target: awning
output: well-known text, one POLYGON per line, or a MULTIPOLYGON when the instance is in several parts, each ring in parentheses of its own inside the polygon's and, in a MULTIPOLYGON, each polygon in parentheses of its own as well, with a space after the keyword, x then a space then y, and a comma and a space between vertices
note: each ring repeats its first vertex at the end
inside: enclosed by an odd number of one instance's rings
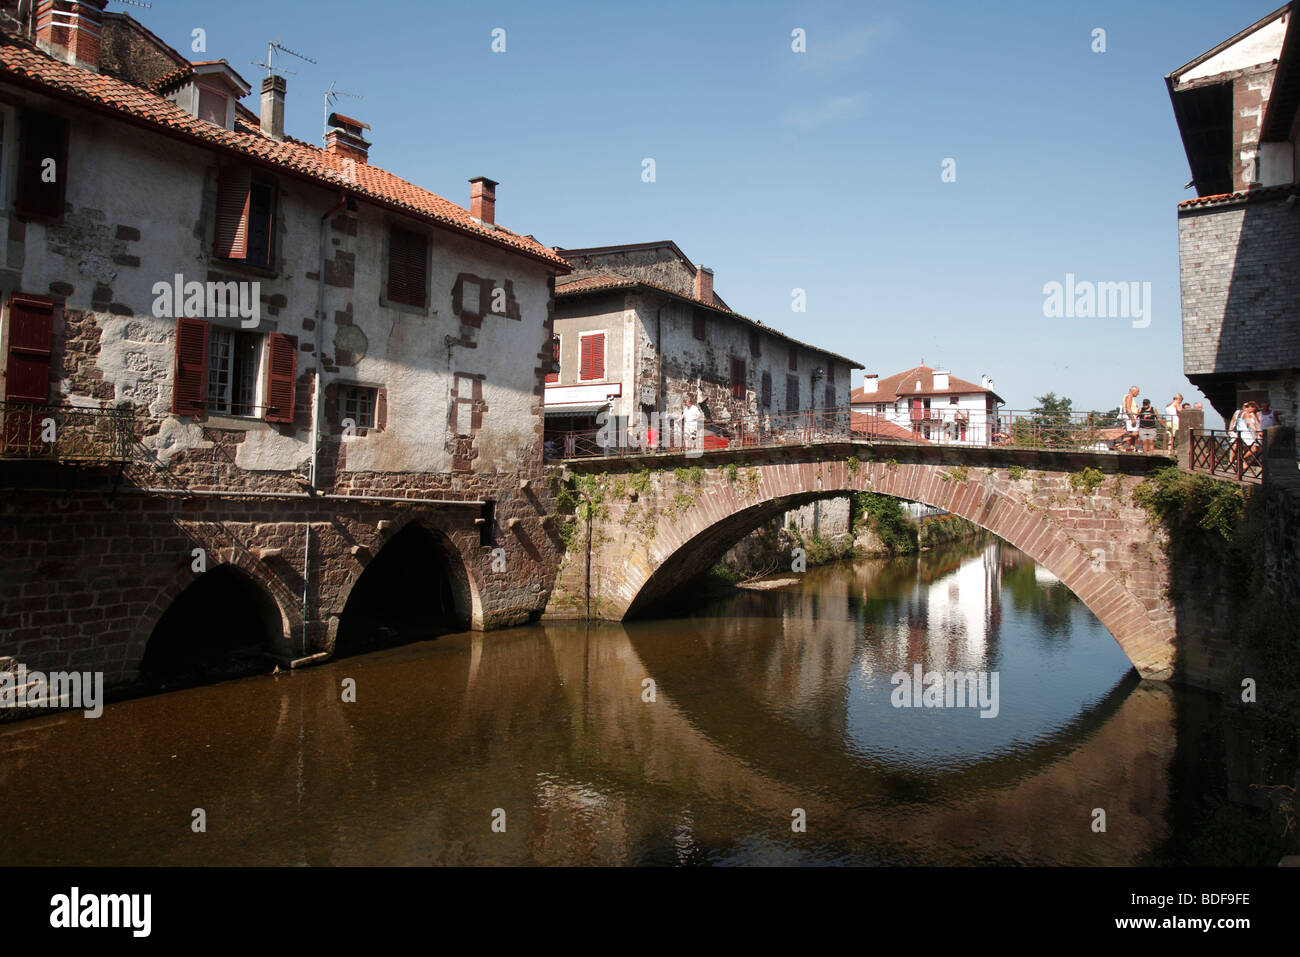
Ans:
POLYGON ((544 407, 544 416, 558 416, 587 415, 601 411, 607 408, 609 404, 609 399, 596 402, 574 403, 553 406, 549 405, 544 407))

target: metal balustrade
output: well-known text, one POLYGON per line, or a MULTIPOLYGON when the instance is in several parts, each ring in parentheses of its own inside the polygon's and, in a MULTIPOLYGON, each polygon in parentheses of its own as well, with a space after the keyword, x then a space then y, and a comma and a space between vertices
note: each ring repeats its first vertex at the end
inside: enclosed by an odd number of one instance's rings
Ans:
POLYGON ((129 461, 133 437, 131 410, 94 408, 19 402, 0 402, 0 460, 50 460, 89 463, 112 463, 129 461))
POLYGON ((1256 431, 1253 441, 1245 443, 1237 433, 1214 430, 1190 430, 1188 465, 1190 471, 1203 473, 1219 479, 1228 479, 1247 484, 1259 484, 1263 482, 1263 463, 1265 455, 1265 433, 1256 431))

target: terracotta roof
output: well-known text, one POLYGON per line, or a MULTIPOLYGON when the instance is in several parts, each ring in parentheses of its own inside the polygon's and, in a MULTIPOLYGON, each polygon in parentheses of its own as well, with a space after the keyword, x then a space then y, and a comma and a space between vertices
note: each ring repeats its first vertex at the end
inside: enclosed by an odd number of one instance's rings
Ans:
POLYGON ((760 322, 733 311, 642 280, 610 272, 593 275, 556 284, 555 295, 557 299, 616 289, 646 289, 674 297, 679 300, 693 304, 747 324, 773 336, 812 351, 848 363, 853 369, 863 369, 863 365, 847 357, 796 339, 760 322))
POLYGON ((1284 184, 1270 187, 1255 187, 1247 190, 1230 193, 1216 194, 1198 197, 1180 202, 1178 208, 1185 208, 1206 205, 1221 204, 1273 197, 1285 192, 1300 192, 1300 188, 1293 184, 1284 184))
POLYGON ((959 378, 950 374, 948 389, 934 389, 934 369, 922 365, 879 380, 876 392, 868 393, 861 388, 852 391, 849 403, 890 403, 907 396, 942 395, 988 393, 999 402, 1005 401, 992 390, 959 378), (920 389, 916 384, 919 377, 920 389))
POLYGON ((466 209, 378 167, 359 162, 345 166, 345 159, 290 137, 278 142, 258 132, 227 130, 196 118, 166 99, 111 76, 98 74, 58 61, 22 41, 7 35, 0 37, 0 78, 12 80, 106 111, 127 121, 244 157, 251 161, 351 194, 534 258, 568 273, 569 263, 549 248, 498 225, 494 228, 475 221, 466 209), (348 176, 355 169, 355 181, 348 176))
POLYGON ((851 429, 852 433, 873 438, 914 442, 925 444, 934 444, 906 428, 889 421, 884 417, 866 413, 852 412, 851 417, 851 429))

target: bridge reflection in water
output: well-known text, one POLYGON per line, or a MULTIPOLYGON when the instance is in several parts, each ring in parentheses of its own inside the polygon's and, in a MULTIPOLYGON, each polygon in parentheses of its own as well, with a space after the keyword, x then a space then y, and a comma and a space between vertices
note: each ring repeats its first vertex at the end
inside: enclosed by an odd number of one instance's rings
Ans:
POLYGON ((463 634, 338 662, 281 678, 255 678, 109 706, 101 720, 57 715, 0 729, 0 856, 10 863, 155 864, 592 863, 1134 863, 1164 841, 1174 734, 1173 689, 1139 681, 1113 640, 1063 586, 1036 582, 1033 563, 995 542, 909 560, 862 562, 813 570, 792 590, 744 593, 672 621, 533 627, 463 634), (999 716, 982 720, 976 710, 894 709, 889 702, 892 672, 922 667, 1000 672, 999 716), (357 680, 356 703, 340 702, 342 679, 357 680), (807 833, 791 832, 792 809, 806 810, 807 833), (1092 810, 1106 809, 1107 833, 1092 832, 1092 810), (194 808, 206 810, 207 833, 191 832, 194 808), (507 814, 504 834, 491 830, 496 807, 507 814), (655 681, 655 701, 643 701, 646 677, 655 681))

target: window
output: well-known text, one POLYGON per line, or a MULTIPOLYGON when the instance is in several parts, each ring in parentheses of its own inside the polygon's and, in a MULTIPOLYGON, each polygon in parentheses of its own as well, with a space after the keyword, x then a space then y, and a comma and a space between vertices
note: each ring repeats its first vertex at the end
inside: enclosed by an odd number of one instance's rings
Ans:
POLYGON ((210 334, 208 358, 207 397, 207 412, 238 416, 252 416, 256 410, 255 401, 257 380, 260 369, 261 349, 261 335, 235 330, 213 327, 210 334))
POLYGON ((759 358, 761 353, 760 333, 756 330, 751 330, 749 334, 749 350, 752 357, 759 358))
POLYGON ((798 367, 797 356, 797 350, 793 347, 789 348, 788 367, 792 371, 797 371, 798 367))
POLYGON ((746 396, 746 364, 744 358, 731 357, 730 363, 731 367, 731 395, 733 399, 744 400, 746 396))
POLYGON ((601 380, 605 375, 604 356, 605 336, 604 332, 580 336, 580 371, 579 378, 584 381, 601 380))
POLYGON ((553 335, 551 339, 551 371, 546 372, 545 383, 559 383, 560 376, 561 336, 553 335))
POLYGON ((11 402, 48 403, 50 394, 50 378, 53 302, 49 298, 15 294, 10 297, 8 305, 8 352, 5 367, 5 400, 11 402))
POLYGON ((766 371, 762 373, 761 382, 761 401, 764 408, 770 409, 772 404, 772 378, 770 372, 766 371))
POLYGON ((177 320, 172 410, 173 414, 200 417, 208 412, 237 416, 260 416, 268 422, 293 423, 294 415, 298 346, 296 337, 275 333, 265 335, 211 324, 206 320, 183 317, 177 320))
POLYGON ((827 367, 827 378, 828 382, 833 383, 835 380, 835 364, 832 362, 828 362, 827 367))
POLYGON ((214 256, 262 268, 270 268, 272 264, 275 194, 275 184, 262 179, 254 180, 248 167, 229 167, 222 169, 219 178, 214 247, 214 256))
POLYGON ((22 126, 19 139, 19 158, 18 177, 15 206, 18 214, 30 218, 61 219, 64 210, 65 188, 67 178, 68 122, 60 117, 35 111, 24 111, 22 118, 22 126))
POLYGON ((786 411, 790 412, 799 410, 799 381, 797 376, 788 375, 786 389, 786 411))
POLYGON ((226 128, 227 110, 227 97, 220 92, 199 84, 198 91, 198 119, 226 128))
POLYGON ((828 384, 825 387, 824 395, 826 408, 833 408, 835 405, 835 391, 834 387, 828 384))
POLYGON ((352 428, 357 429, 375 429, 380 427, 377 414, 379 390, 373 387, 349 385, 340 389, 341 411, 341 421, 347 428, 347 420, 351 420, 352 428))
POLYGON ((693 334, 695 339, 704 340, 706 337, 706 319, 703 310, 695 309, 693 317, 693 334))
POLYGON ((424 234, 394 226, 390 228, 389 245, 388 301, 422 308, 426 306, 427 286, 428 237, 424 234))

